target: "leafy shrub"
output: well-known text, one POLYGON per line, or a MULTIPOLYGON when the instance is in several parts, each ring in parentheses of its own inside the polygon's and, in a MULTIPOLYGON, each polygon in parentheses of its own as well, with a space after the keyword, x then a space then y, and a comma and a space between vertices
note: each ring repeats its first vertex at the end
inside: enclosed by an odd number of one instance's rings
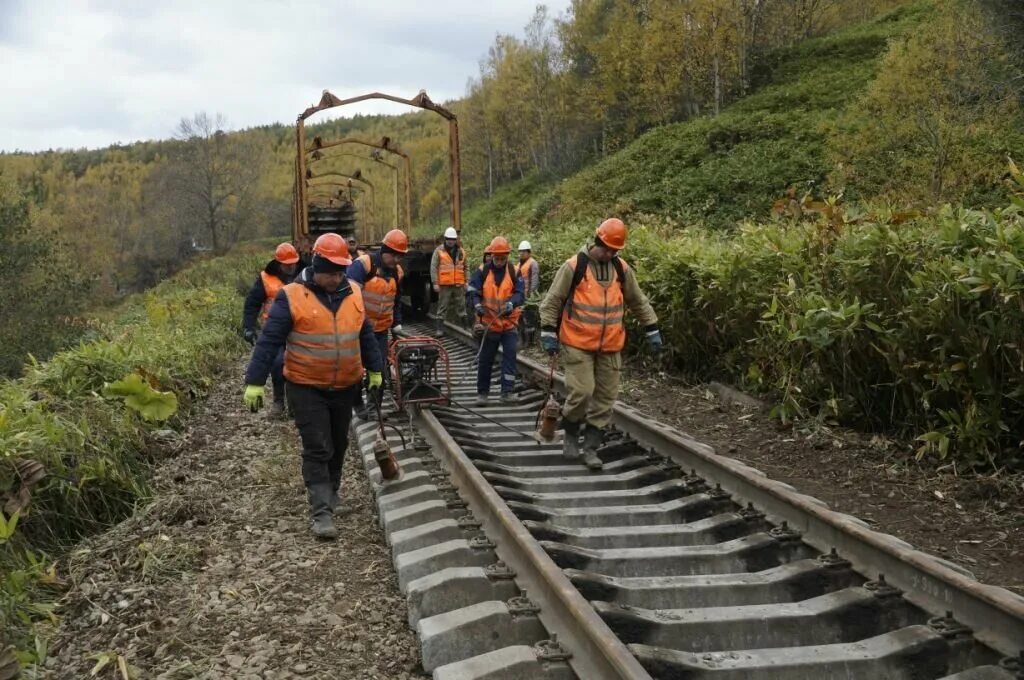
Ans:
POLYGON ((22 661, 30 661, 35 653, 28 649, 34 625, 51 620, 52 606, 47 604, 52 572, 41 555, 54 553, 78 538, 103 529, 125 517, 148 492, 145 480, 156 450, 149 435, 156 425, 149 421, 166 420, 160 427, 178 427, 197 399, 205 393, 225 358, 243 349, 238 332, 240 308, 237 286, 239 272, 256 272, 265 261, 265 251, 243 247, 233 255, 200 262, 144 294, 133 297, 109 316, 117 320, 94 322, 91 338, 43 363, 30 364, 21 380, 0 382, 0 504, 9 527, 16 501, 29 503, 19 514, 15 532, 0 541, 0 596, 0 651, 9 643, 22 648, 22 661), (28 492, 24 491, 26 464, 40 465, 46 474, 28 492))

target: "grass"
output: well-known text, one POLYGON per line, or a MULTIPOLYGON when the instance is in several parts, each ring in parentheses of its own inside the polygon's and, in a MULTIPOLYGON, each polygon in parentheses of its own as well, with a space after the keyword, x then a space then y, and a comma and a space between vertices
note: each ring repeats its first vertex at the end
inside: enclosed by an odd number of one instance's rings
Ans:
MULTIPOLYGON (((197 263, 148 292, 129 299, 116 312, 92 323, 86 339, 44 363, 30 365, 21 379, 0 383, 0 488, 7 503, 17 491, 26 494, 27 505, 18 515, 17 530, 0 542, 0 650, 13 644, 24 664, 39 662, 36 642, 54 622, 53 604, 59 580, 52 569, 52 558, 81 537, 103 530, 127 516, 148 493, 147 476, 161 449, 157 430, 180 428, 194 405, 208 391, 225 359, 244 350, 239 331, 240 292, 266 260, 266 249, 245 245, 230 255, 197 263), (174 394, 177 412, 164 422, 150 422, 120 399, 104 398, 104 386, 134 374, 142 377, 150 390, 174 394), (46 477, 26 489, 22 471, 27 463, 42 465, 46 477)), ((157 567, 162 557, 155 552, 147 557, 157 567)))

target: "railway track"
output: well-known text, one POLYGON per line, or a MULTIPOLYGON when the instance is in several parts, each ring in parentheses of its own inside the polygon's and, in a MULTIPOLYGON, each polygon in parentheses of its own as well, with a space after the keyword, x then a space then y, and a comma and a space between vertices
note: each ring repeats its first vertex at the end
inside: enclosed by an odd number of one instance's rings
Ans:
POLYGON ((472 339, 453 328, 446 342, 452 365, 452 406, 387 414, 388 440, 405 469, 401 480, 382 484, 372 453, 376 423, 357 424, 356 437, 377 496, 380 520, 392 548, 400 587, 407 596, 410 622, 420 636, 424 668, 438 680, 497 678, 801 679, 1022 680, 1024 674, 1024 599, 1008 591, 978 583, 956 565, 928 555, 761 474, 626 406, 617 406, 612 430, 599 453, 606 464, 599 474, 560 456, 560 443, 542 444, 529 437, 545 394, 534 386, 546 380, 543 366, 520 360, 527 382, 515 406, 496 403, 468 412, 456 404, 471 404, 475 395, 472 339))

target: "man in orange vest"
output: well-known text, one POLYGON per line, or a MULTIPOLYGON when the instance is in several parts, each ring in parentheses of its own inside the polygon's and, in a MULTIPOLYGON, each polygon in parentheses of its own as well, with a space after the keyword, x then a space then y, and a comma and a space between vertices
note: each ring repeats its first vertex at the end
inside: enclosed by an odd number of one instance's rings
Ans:
POLYGON ((372 325, 365 315, 363 296, 358 286, 351 286, 346 277, 346 270, 351 261, 347 245, 338 234, 328 233, 319 237, 313 247, 312 265, 303 270, 295 281, 285 286, 277 296, 255 346, 245 377, 244 403, 255 412, 264 404, 264 383, 278 352, 284 347, 284 376, 287 382, 286 397, 302 441, 302 474, 310 504, 313 534, 319 538, 334 539, 338 533, 333 523, 333 515, 340 510, 339 488, 355 393, 359 392, 364 370, 368 372, 370 388, 375 389, 381 385, 383 367, 372 325))
MULTIPOLYGON (((539 264, 536 259, 532 257, 532 246, 529 241, 523 240, 518 247, 519 261, 516 265, 517 274, 522 278, 524 289, 524 300, 528 300, 533 295, 539 294, 540 286, 540 277, 539 264)), ((536 337, 538 321, 536 305, 529 307, 525 307, 520 318, 519 329, 521 341, 527 345, 532 345, 536 337)))
MULTIPOLYGON (((300 261, 299 252, 289 243, 281 243, 276 247, 275 256, 259 274, 246 297, 243 308, 244 339, 254 346, 260 328, 266 320, 271 306, 279 291, 294 279, 300 261)), ((284 402, 283 350, 275 360, 271 371, 273 402, 270 408, 271 415, 278 416, 283 414, 284 402)))
POLYGON ((513 388, 517 373, 517 361, 516 356, 518 340, 517 325, 524 299, 522 279, 509 262, 510 245, 504 237, 496 236, 486 248, 492 257, 490 263, 479 267, 472 277, 467 290, 471 303, 484 330, 477 369, 477 406, 484 406, 488 403, 493 365, 499 346, 502 351, 501 376, 501 402, 506 403, 514 402, 513 388))
MULTIPOLYGON (((353 261, 347 271, 348 280, 361 288, 367 317, 373 326, 378 345, 385 367, 384 375, 387 376, 387 365, 389 332, 400 333, 402 329, 399 293, 404 273, 398 260, 408 252, 409 242, 407 235, 399 229, 393 229, 385 235, 380 249, 375 253, 362 255, 353 261)), ((370 412, 364 405, 361 409, 357 403, 356 412, 363 420, 371 416, 370 412)))
POLYGON ((656 314, 639 286, 634 272, 617 254, 625 247, 627 231, 621 219, 611 218, 601 223, 596 232, 594 243, 584 247, 560 268, 541 306, 541 345, 551 355, 557 354, 561 343, 563 366, 568 394, 562 412, 565 435, 563 453, 569 460, 580 457, 580 435, 583 439, 582 451, 583 461, 590 469, 599 470, 603 465, 597 451, 603 443, 603 431, 609 422, 619 387, 622 362, 621 354, 626 338, 623 316, 626 306, 637 317, 653 350, 660 351, 662 342, 656 314))
POLYGON ((436 336, 441 337, 444 333, 444 323, 450 311, 454 309, 461 325, 465 326, 466 316, 465 303, 465 287, 467 276, 466 255, 458 240, 458 234, 454 227, 448 227, 444 233, 443 243, 435 250, 431 261, 430 272, 433 289, 438 295, 438 302, 436 312, 436 336))

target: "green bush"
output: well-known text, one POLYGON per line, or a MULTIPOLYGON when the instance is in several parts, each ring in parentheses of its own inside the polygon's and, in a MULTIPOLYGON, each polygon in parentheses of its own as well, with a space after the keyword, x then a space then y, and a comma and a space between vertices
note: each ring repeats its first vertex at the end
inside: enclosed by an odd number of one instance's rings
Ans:
POLYGON ((117 320, 93 322, 90 339, 55 355, 49 362, 27 366, 23 379, 0 382, 0 503, 7 525, 20 505, 16 529, 9 537, 0 531, 0 649, 11 643, 20 649, 23 662, 36 661, 37 652, 30 650, 34 627, 51 619, 54 576, 42 555, 53 554, 83 536, 99 531, 127 516, 147 491, 146 476, 160 446, 151 437, 153 430, 179 427, 195 402, 208 388, 227 357, 238 354, 243 348, 238 331, 240 314, 238 279, 260 269, 267 253, 246 247, 231 255, 200 262, 142 295, 130 299, 110 315, 117 320), (135 391, 160 402, 160 408, 136 410, 128 402, 135 391), (42 468, 46 477, 27 485, 26 470, 42 468), (176 401, 177 413, 161 425, 154 421, 166 418, 176 401), (126 380, 104 394, 104 385, 126 380), (140 376, 147 385, 134 385, 140 376))
MULTIPOLYGON (((821 415, 869 429, 880 429, 920 438, 920 455, 953 456, 962 464, 988 469, 1023 465, 1019 448, 1024 432, 1024 199, 1014 196, 1012 205, 996 212, 943 207, 923 216, 805 201, 798 214, 758 223, 744 222, 732 234, 706 228, 683 227, 664 217, 638 216, 631 221, 630 241, 623 256, 636 268, 640 282, 657 309, 674 366, 694 376, 724 378, 773 397, 778 418, 821 415)), ((524 224, 505 233, 512 239, 532 239, 547 284, 559 265, 593 235, 594 222, 573 220, 532 234, 524 224)), ((491 233, 469 233, 470 251, 479 252, 491 233)))

